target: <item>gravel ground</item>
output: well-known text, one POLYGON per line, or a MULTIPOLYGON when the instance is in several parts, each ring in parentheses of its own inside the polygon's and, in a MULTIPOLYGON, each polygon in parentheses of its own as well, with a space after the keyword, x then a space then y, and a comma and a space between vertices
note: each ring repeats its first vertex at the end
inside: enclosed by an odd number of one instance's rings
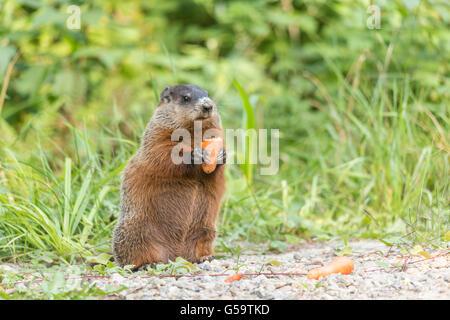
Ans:
MULTIPOLYGON (((356 267, 351 275, 333 275, 317 280, 308 280, 306 276, 264 275, 244 276, 241 280, 230 283, 225 282, 226 276, 209 276, 204 274, 234 274, 236 259, 218 259, 196 265, 202 272, 203 276, 172 278, 147 278, 140 276, 124 277, 115 273, 111 278, 90 280, 100 287, 107 284, 115 286, 124 285, 129 288, 106 298, 113 299, 270 299, 441 299, 450 300, 450 255, 446 249, 431 253, 432 259, 425 259, 421 255, 405 257, 396 249, 390 249, 378 241, 357 241, 347 244, 352 247, 352 258, 356 267), (401 264, 404 268, 393 268, 387 271, 379 266, 376 262, 401 264)), ((282 254, 242 255, 238 263, 246 265, 239 269, 240 273, 258 273, 264 263, 270 260, 280 261, 279 267, 271 265, 264 267, 263 273, 304 273, 313 268, 319 267, 335 257, 335 246, 326 241, 300 245, 292 251, 282 254)))
MULTIPOLYGON (((403 256, 398 248, 390 248, 377 240, 349 241, 348 246, 352 248, 350 256, 354 262, 355 268, 351 275, 334 274, 318 280, 309 280, 305 275, 310 269, 320 267, 336 257, 335 250, 339 244, 328 242, 314 242, 297 245, 284 254, 246 254, 239 257, 239 273, 244 274, 242 280, 229 283, 225 282, 229 275, 235 274, 236 258, 215 259, 211 261, 194 265, 200 273, 190 277, 154 277, 142 272, 124 276, 116 273, 108 277, 97 278, 86 275, 79 277, 83 283, 88 282, 102 289, 126 286, 125 290, 98 298, 103 299, 218 299, 226 300, 241 299, 365 299, 450 299, 450 254, 448 249, 441 249, 430 252, 432 258, 426 259, 422 255, 403 256), (298 275, 276 275, 271 273, 295 273, 298 275), (275 265, 265 264, 272 260, 278 261, 275 265), (247 273, 262 273, 266 275, 245 275, 247 273), (394 264, 399 267, 384 269, 394 264)), ((16 270, 19 266, 11 264, 2 264, 0 269, 16 270)), ((15 285, 16 289, 26 284, 15 285)), ((69 268, 65 271, 70 274, 69 268)), ((14 288, 6 291, 12 292, 14 288)), ((39 282, 33 285, 39 286, 39 282)))

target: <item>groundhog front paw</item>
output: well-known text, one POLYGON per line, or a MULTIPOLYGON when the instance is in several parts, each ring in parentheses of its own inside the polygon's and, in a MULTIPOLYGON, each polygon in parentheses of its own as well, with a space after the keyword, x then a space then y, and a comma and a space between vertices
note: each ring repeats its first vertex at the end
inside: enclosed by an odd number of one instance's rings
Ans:
POLYGON ((206 149, 202 148, 197 148, 193 150, 191 154, 191 164, 197 164, 206 163, 210 163, 210 154, 206 149))
POLYGON ((223 148, 221 148, 217 156, 216 163, 217 161, 217 166, 222 165, 226 163, 226 159, 227 155, 226 154, 226 150, 223 148))

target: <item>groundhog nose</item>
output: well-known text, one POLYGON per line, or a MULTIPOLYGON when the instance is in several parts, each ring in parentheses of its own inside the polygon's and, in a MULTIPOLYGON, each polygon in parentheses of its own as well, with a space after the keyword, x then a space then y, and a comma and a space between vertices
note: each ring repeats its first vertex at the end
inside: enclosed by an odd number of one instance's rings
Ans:
POLYGON ((215 104, 214 103, 209 97, 203 97, 198 101, 198 105, 203 113, 207 113, 211 112, 214 107, 215 104))
POLYGON ((208 105, 203 105, 202 108, 203 112, 211 112, 211 111, 213 107, 212 105, 206 104, 208 105))

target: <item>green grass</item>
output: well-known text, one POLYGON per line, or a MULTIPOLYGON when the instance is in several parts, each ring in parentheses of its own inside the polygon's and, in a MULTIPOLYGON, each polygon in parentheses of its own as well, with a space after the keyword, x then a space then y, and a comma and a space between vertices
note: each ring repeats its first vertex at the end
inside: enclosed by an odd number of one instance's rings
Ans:
MULTIPOLYGON (((449 227, 449 186, 448 137, 444 133, 449 131, 449 116, 446 104, 432 105, 426 102, 426 96, 416 97, 411 90, 408 78, 388 80, 381 76, 372 88, 368 83, 364 87, 350 88, 342 78, 340 94, 321 106, 328 111, 311 116, 299 124, 296 132, 282 131, 283 138, 280 143, 284 157, 279 177, 261 177, 255 196, 248 196, 243 202, 230 202, 233 209, 227 225, 241 221, 253 221, 253 217, 259 216, 250 237, 267 240, 296 240, 291 236, 306 234, 324 238, 349 236, 378 238, 398 234, 413 232, 415 241, 424 242, 442 238, 443 234, 449 227), (424 224, 411 224, 411 220, 428 222, 424 224), (307 134, 296 134, 303 129, 307 134), (280 183, 284 177, 286 184, 280 183)), ((241 182, 241 190, 235 186, 236 181, 231 181, 238 196, 245 187, 241 182)), ((246 236, 245 227, 238 228, 241 236, 246 236)))
MULTIPOLYGON (((0 225, 3 258, 9 259, 28 254, 35 249, 57 253, 64 261, 69 262, 78 257, 85 258, 90 255, 92 250, 108 247, 109 241, 107 235, 111 230, 113 220, 117 211, 120 174, 128 155, 114 153, 104 154, 105 150, 93 149, 85 134, 71 127, 73 149, 61 152, 61 160, 65 161, 59 164, 49 158, 45 151, 40 147, 33 151, 26 161, 10 148, 3 148, 4 159, 3 164, 4 175, 2 192, 0 199, 1 216, 0 225), (70 151, 71 155, 65 153, 70 151)), ((99 141, 109 141, 111 137, 103 137, 99 141)))

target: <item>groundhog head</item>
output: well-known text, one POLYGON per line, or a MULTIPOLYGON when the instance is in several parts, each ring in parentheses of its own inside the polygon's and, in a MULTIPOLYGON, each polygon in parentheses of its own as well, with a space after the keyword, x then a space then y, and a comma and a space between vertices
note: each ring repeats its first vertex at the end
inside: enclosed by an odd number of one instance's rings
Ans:
POLYGON ((176 127, 182 127, 197 120, 205 120, 217 118, 217 108, 213 100, 208 95, 207 91, 195 85, 187 84, 180 84, 182 85, 170 86, 163 90, 160 96, 160 100, 157 111, 162 116, 163 114, 166 119, 176 123, 176 127))

